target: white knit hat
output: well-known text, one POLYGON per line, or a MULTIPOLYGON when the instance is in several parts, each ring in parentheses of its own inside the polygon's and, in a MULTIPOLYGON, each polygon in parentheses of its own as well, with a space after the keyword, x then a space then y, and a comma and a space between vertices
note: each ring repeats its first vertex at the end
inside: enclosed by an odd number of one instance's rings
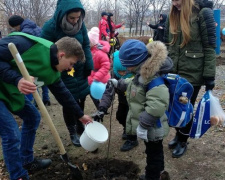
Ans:
POLYGON ((98 27, 95 27, 91 28, 91 29, 88 33, 89 41, 90 39, 91 46, 93 46, 99 43, 99 28, 98 27))

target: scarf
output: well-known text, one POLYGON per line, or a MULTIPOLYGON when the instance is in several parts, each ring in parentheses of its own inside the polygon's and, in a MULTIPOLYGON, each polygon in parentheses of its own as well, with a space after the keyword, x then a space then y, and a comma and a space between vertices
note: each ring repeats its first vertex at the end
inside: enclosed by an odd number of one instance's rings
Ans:
POLYGON ((66 18, 68 16, 66 15, 65 14, 60 25, 61 28, 63 32, 67 35, 75 35, 80 29, 82 25, 83 19, 81 16, 78 21, 74 26, 68 22, 66 18))

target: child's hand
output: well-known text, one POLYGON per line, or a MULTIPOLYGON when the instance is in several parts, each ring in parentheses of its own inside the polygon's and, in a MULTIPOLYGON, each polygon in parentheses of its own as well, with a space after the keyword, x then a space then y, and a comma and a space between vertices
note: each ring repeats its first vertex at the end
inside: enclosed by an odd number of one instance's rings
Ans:
POLYGON ((114 78, 113 79, 109 79, 110 83, 111 81, 112 83, 116 89, 118 85, 118 81, 114 78))
POLYGON ((103 111, 98 111, 91 115, 92 119, 93 117, 95 121, 99 122, 103 122, 103 118, 105 114, 103 111))
MULTIPOLYGON (((17 86, 20 92, 24 94, 28 94, 33 93, 35 92, 37 88, 35 84, 34 83, 24 79, 25 78, 21 78, 18 83, 18 86, 17 86)), ((32 81, 34 81, 34 77, 31 77, 32 81)))
POLYGON ((142 126, 138 125, 138 126, 136 130, 137 134, 137 138, 138 136, 139 138, 144 140, 148 142, 148 136, 147 138, 148 130, 143 128, 142 126))
POLYGON ((86 115, 82 116, 79 120, 84 124, 87 124, 93 122, 92 118, 90 116, 86 115))

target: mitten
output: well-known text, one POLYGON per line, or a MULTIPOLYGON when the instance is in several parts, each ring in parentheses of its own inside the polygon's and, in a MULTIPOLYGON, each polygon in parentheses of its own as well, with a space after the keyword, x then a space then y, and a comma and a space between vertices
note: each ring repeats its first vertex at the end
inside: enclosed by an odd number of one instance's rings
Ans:
POLYGON ((148 136, 147 138, 148 130, 144 128, 140 125, 139 124, 136 130, 137 134, 137 138, 138 136, 139 138, 144 140, 147 141, 148 141, 148 136))

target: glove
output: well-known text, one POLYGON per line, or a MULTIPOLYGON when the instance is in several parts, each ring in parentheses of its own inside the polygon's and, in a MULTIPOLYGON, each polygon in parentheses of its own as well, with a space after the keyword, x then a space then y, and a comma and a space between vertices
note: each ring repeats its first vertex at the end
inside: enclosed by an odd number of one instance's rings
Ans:
POLYGON ((206 88, 205 86, 205 91, 212 90, 213 90, 214 86, 215 88, 215 84, 214 80, 205 80, 205 84, 206 88))
POLYGON ((105 114, 103 111, 98 111, 91 115, 92 118, 94 118, 94 121, 101 122, 103 122, 103 118, 105 114))
POLYGON ((143 128, 141 125, 138 125, 137 130, 136 128, 137 136, 138 137, 141 139, 146 140, 144 141, 148 142, 147 133, 148 135, 148 130, 143 128))
POLYGON ((113 79, 109 79, 110 83, 111 81, 112 83, 116 89, 118 85, 118 79, 117 81, 114 77, 113 79))

